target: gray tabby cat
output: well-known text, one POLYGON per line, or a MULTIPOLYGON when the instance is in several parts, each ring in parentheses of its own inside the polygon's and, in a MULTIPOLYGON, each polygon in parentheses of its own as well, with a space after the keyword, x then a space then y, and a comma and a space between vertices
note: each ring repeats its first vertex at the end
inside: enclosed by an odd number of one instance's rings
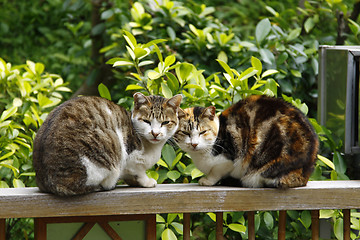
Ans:
POLYGON ((36 174, 36 182, 41 191, 63 196, 78 195, 100 190, 112 190, 120 178, 131 186, 156 187, 156 180, 149 178, 144 171, 150 168, 159 160, 162 148, 165 143, 175 132, 178 126, 178 111, 182 96, 177 95, 169 99, 158 96, 145 96, 140 93, 134 93, 134 109, 131 114, 121 107, 112 102, 100 97, 81 97, 67 101, 54 109, 48 116, 39 130, 34 141, 33 163, 36 174))

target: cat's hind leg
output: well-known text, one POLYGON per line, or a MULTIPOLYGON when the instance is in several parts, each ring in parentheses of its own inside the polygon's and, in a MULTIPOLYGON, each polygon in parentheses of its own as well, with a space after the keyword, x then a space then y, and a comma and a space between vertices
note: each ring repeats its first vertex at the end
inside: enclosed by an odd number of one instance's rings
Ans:
POLYGON ((301 169, 297 169, 292 171, 287 174, 282 176, 279 181, 279 188, 291 188, 304 186, 307 184, 309 177, 305 176, 304 177, 303 170, 301 169))

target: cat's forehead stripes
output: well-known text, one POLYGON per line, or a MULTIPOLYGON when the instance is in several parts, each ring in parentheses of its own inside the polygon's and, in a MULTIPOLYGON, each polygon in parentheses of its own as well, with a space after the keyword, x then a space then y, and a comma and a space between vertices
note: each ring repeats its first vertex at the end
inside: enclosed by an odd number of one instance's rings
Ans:
POLYGON ((204 110, 204 108, 202 107, 192 107, 194 108, 190 108, 184 109, 186 116, 185 118, 187 123, 187 130, 190 131, 194 130, 199 128, 200 123, 199 119, 202 114, 204 110))

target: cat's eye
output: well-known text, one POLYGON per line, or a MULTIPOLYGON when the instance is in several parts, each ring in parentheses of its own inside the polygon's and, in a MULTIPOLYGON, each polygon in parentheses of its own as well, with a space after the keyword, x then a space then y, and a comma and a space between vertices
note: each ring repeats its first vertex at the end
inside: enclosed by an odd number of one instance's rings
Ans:
POLYGON ((181 131, 181 133, 185 135, 190 137, 192 135, 190 133, 185 131, 181 131))
POLYGON ((150 125, 151 125, 151 122, 149 120, 143 119, 142 120, 142 121, 150 125))
POLYGON ((170 121, 165 121, 161 123, 162 126, 166 125, 170 123, 170 121))
POLYGON ((201 135, 202 135, 206 133, 206 130, 202 131, 198 134, 201 135))

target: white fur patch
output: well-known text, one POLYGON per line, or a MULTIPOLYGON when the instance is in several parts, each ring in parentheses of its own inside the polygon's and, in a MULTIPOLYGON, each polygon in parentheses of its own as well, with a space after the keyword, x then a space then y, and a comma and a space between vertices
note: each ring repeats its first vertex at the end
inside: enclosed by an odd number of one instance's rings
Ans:
POLYGON ((120 174, 120 169, 116 168, 109 170, 110 169, 100 167, 94 163, 90 161, 88 157, 84 156, 80 157, 82 163, 86 168, 87 174, 87 178, 86 185, 91 186, 101 186, 105 189, 110 189, 114 188, 119 178, 120 174))
POLYGON ((256 173, 245 175, 241 180, 244 186, 247 187, 255 187, 253 188, 263 187, 266 185, 275 185, 275 184, 277 180, 275 179, 271 179, 265 178, 261 176, 261 172, 256 172, 256 173))

